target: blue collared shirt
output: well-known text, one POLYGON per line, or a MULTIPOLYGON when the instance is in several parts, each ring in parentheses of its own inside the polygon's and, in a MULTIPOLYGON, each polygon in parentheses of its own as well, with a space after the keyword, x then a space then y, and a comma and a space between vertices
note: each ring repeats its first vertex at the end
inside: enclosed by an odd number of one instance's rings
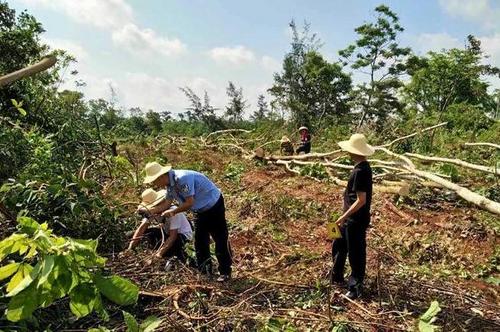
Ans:
POLYGON ((193 196, 194 200, 194 204, 191 209, 195 212, 203 212, 209 209, 215 205, 221 196, 221 191, 216 185, 203 174, 195 171, 187 170, 172 170, 168 172, 169 180, 166 197, 168 199, 175 199, 180 203, 184 203, 187 197, 193 196))

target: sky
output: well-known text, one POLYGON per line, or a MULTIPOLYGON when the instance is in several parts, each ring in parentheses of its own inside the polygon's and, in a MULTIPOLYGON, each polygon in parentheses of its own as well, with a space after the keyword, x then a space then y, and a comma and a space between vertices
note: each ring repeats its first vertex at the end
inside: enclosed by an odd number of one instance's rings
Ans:
MULTIPOLYGON (((317 33, 323 43, 321 51, 328 60, 335 61, 340 51, 356 39, 354 28, 373 18, 373 9, 382 2, 397 13, 405 30, 399 38, 401 46, 411 46, 416 54, 424 54, 428 51, 464 46, 467 35, 472 34, 481 40, 484 51, 490 55, 487 62, 500 67, 500 0, 349 0, 255 0, 251 1, 215 0, 10 0, 8 5, 19 11, 26 9, 42 23, 46 31, 42 40, 53 48, 65 49, 78 60, 66 71, 62 88, 76 89, 75 79, 86 81, 86 86, 80 89, 88 99, 98 98, 111 99, 111 86, 115 91, 118 104, 124 108, 139 107, 144 110, 183 112, 188 105, 188 101, 178 87, 188 86, 200 95, 207 91, 214 106, 222 110, 227 103, 226 89, 229 80, 241 87, 250 107, 246 112, 251 113, 256 107, 258 94, 268 96, 266 90, 272 85, 274 73, 280 70, 283 58, 290 47, 289 22, 293 19, 300 25, 307 20, 311 25, 311 31, 317 33), (76 68, 78 74, 75 78, 67 73, 76 68)), ((364 80, 360 74, 353 74, 354 81, 364 80)), ((500 88, 500 80, 492 80, 493 87, 500 88)))

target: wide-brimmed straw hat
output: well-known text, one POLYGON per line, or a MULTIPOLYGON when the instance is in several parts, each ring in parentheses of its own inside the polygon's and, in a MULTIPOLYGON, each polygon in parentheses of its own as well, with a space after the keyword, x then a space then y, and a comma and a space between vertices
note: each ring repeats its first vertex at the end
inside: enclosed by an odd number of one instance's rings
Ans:
POLYGON ((147 208, 148 209, 152 208, 157 205, 165 199, 166 195, 166 190, 164 190, 156 191, 150 188, 147 188, 141 195, 142 201, 140 205, 147 208))
POLYGON ((290 142, 290 140, 287 136, 283 136, 281 139, 281 143, 290 142))
POLYGON ((143 182, 144 184, 148 184, 154 181, 160 176, 164 174, 165 174, 173 168, 169 165, 165 166, 163 166, 156 162, 151 162, 147 164, 146 163, 145 170, 146 176, 143 182))
POLYGON ((366 137, 362 134, 353 134, 348 141, 342 141, 338 143, 342 150, 358 155, 365 156, 369 156, 375 153, 375 149, 367 143, 366 137))
POLYGON ((300 131, 304 130, 308 131, 308 128, 304 126, 301 126, 298 131, 300 132, 300 131))

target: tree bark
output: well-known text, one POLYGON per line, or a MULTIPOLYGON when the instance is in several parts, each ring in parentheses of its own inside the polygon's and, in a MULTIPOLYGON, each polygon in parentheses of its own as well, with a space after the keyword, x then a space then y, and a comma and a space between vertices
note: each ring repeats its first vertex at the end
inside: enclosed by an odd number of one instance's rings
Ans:
POLYGON ((33 75, 46 70, 51 67, 55 65, 56 61, 56 56, 51 56, 43 59, 37 63, 9 74, 0 77, 0 88, 19 80, 33 75))
POLYGON ((484 166, 471 163, 458 159, 454 159, 438 157, 426 156, 418 154, 409 153, 405 153, 405 155, 414 158, 426 161, 448 163, 456 165, 463 167, 480 171, 497 175, 500 175, 500 170, 498 170, 493 167, 484 166))

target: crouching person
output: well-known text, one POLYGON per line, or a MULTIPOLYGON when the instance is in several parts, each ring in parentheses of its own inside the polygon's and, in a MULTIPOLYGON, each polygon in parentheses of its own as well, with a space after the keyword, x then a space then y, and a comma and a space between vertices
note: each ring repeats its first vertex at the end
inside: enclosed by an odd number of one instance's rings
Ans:
POLYGON ((165 202, 166 190, 157 192, 152 189, 146 189, 142 194, 142 201, 138 208, 138 213, 144 216, 139 227, 135 231, 128 248, 130 251, 139 244, 142 239, 146 239, 150 245, 156 252, 152 260, 156 260, 164 258, 176 257, 185 264, 187 256, 185 252, 185 244, 192 240, 192 230, 189 222, 184 213, 180 213, 168 218, 160 215, 151 213, 154 208, 165 202), (160 224, 160 227, 150 227, 156 220, 160 224))

